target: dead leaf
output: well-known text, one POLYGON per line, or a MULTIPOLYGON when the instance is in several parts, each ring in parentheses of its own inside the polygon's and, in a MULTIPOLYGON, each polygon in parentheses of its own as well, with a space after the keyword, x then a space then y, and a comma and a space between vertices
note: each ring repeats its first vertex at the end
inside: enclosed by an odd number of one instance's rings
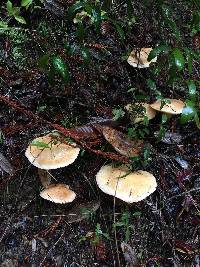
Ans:
POLYGON ((51 182, 51 177, 48 171, 47 170, 39 169, 38 170, 38 174, 41 182, 43 186, 44 188, 45 186, 45 188, 49 186, 51 182))
POLYGON ((67 215, 67 222, 70 223, 79 222, 90 217, 90 215, 94 213, 100 206, 100 202, 98 201, 90 201, 92 202, 88 202, 80 204, 75 205, 69 212, 67 215))
POLYGON ((0 168, 4 171, 11 175, 13 174, 14 170, 11 164, 10 163, 1 152, 0 154, 0 168))
MULTIPOLYGON (((180 133, 170 132, 166 132, 164 136, 163 136, 161 140, 163 143, 170 144, 177 144, 181 143, 183 139, 182 135, 178 134, 180 133)), ((159 136, 159 132, 157 130, 154 134, 155 137, 158 137, 159 136)))
POLYGON ((105 138, 114 148, 114 149, 122 155, 129 157, 135 157, 140 155, 141 151, 144 146, 144 142, 142 140, 138 140, 134 141, 128 139, 123 133, 119 131, 114 129, 107 126, 104 126, 103 129, 103 134, 105 138))
POLYGON ((139 265, 136 253, 135 251, 131 246, 124 242, 121 243, 121 248, 126 262, 129 267, 138 267, 139 265))

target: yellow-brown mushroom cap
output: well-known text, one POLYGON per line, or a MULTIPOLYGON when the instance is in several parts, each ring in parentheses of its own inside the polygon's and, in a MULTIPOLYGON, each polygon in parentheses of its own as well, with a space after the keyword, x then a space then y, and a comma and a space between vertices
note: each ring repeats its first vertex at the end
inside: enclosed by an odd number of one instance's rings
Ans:
POLYGON ((183 101, 175 99, 167 99, 171 102, 169 103, 164 104, 164 105, 161 109, 161 100, 158 100, 154 102, 154 103, 150 105, 154 110, 162 112, 168 114, 181 114, 183 109, 185 105, 185 103, 183 101))
POLYGON ((116 197, 126 202, 131 203, 140 201, 144 199, 156 190, 157 185, 155 177, 151 173, 144 171, 130 172, 128 168, 124 165, 118 167, 114 167, 111 165, 104 165, 99 171, 96 176, 96 180, 99 187, 103 192, 116 197))
POLYGON ((144 121, 145 117, 146 117, 150 120, 154 118, 156 115, 156 111, 149 105, 151 104, 145 103, 136 103, 132 104, 127 104, 125 107, 125 109, 129 112, 131 121, 135 122, 133 123, 137 123, 143 121, 144 121), (142 107, 142 111, 141 109, 142 107))
POLYGON ((42 169, 56 169, 58 168, 67 166, 73 163, 77 157, 80 151, 80 149, 73 144, 61 143, 60 141, 56 141, 52 138, 51 134, 48 134, 48 135, 34 139, 32 143, 30 144, 29 145, 25 153, 26 156, 31 163, 35 166, 42 169), (44 147, 43 144, 47 144, 47 147, 44 147), (41 146, 36 144, 42 144, 41 146))
POLYGON ((62 204, 66 203, 70 203, 71 202, 75 199, 76 195, 72 190, 70 190, 68 185, 62 184, 53 184, 47 187, 47 188, 40 192, 40 196, 45 199, 53 202, 62 204))
POLYGON ((150 63, 155 62, 157 61, 157 57, 154 58, 150 61, 148 61, 148 57, 153 48, 142 48, 141 50, 139 49, 134 49, 129 56, 127 61, 131 66, 139 68, 146 68, 150 66, 150 63))

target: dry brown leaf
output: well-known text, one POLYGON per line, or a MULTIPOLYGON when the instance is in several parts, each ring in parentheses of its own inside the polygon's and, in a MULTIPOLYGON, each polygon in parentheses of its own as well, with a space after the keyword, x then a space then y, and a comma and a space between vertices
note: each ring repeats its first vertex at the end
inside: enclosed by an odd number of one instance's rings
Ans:
POLYGON ((13 174, 14 170, 11 164, 10 163, 2 153, 0 153, 0 168, 4 171, 11 175, 13 174))
POLYGON ((51 182, 51 177, 47 170, 39 169, 38 170, 38 174, 41 182, 43 186, 44 188, 45 186, 45 188, 49 186, 51 182))
POLYGON ((80 204, 75 205, 69 212, 67 216, 67 222, 70 223, 79 222, 85 219, 86 219, 100 207, 100 202, 98 201, 90 201, 92 202, 88 202, 80 204))
POLYGON ((119 131, 114 129, 107 126, 104 126, 103 129, 103 134, 105 138, 114 148, 114 149, 122 155, 129 157, 135 157, 140 155, 141 151, 144 146, 144 142, 142 140, 138 140, 134 141, 128 139, 123 133, 119 131))
POLYGON ((132 267, 138 267, 139 265, 136 253, 135 251, 131 246, 124 242, 121 243, 121 248, 126 262, 127 264, 127 266, 132 267))

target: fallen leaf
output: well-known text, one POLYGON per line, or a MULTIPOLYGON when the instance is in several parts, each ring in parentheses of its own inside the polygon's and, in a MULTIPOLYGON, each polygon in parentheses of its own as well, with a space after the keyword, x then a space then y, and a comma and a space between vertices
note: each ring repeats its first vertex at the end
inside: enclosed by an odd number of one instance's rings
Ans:
MULTIPOLYGON (((178 133, 171 132, 167 132, 164 134, 164 138, 163 136, 161 140, 163 143, 170 144, 177 144, 181 143, 181 142, 183 139, 182 135, 181 135, 178 133)), ((154 134, 155 137, 158 137, 159 136, 159 132, 157 130, 154 134)))
POLYGON ((135 251, 131 246, 124 242, 121 243, 121 248, 126 262, 129 267, 138 267, 139 265, 137 256, 135 251))
POLYGON ((84 203, 75 205, 68 213, 66 219, 68 223, 80 222, 81 221, 85 219, 88 219, 100 206, 100 202, 98 201, 92 201, 84 203))
POLYGON ((139 156, 141 151, 144 146, 144 142, 142 140, 138 140, 134 141, 128 139, 123 133, 119 131, 114 129, 107 126, 104 126, 103 129, 103 134, 105 138, 114 148, 114 149, 122 155, 129 157, 135 157, 139 156))
POLYGON ((43 186, 44 188, 45 186, 45 188, 49 186, 51 182, 51 177, 48 171, 47 170, 39 169, 38 170, 38 174, 41 182, 43 186))
POLYGON ((10 163, 1 152, 0 154, 0 168, 4 171, 11 175, 13 174, 14 170, 11 164, 10 163))

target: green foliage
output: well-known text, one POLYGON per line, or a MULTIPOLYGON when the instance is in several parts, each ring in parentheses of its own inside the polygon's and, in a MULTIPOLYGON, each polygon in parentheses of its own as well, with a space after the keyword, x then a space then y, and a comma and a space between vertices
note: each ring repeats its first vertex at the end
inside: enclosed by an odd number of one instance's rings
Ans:
POLYGON ((17 21, 22 24, 26 24, 26 23, 25 19, 21 16, 20 15, 21 9, 22 8, 13 6, 12 2, 9 0, 8 0, 6 4, 7 11, 9 16, 14 17, 16 21, 17 21))
POLYGON ((115 108, 115 110, 114 108, 112 112, 113 114, 113 120, 117 121, 118 120, 124 116, 125 114, 124 110, 121 108, 115 108))
POLYGON ((113 223, 113 229, 121 229, 121 227, 124 231, 125 235, 125 242, 128 242, 130 239, 130 235, 132 230, 134 230, 134 225, 132 224, 130 224, 130 219, 134 217, 138 217, 141 216, 141 212, 134 212, 132 215, 130 212, 126 211, 127 212, 123 212, 120 219, 115 223, 113 223))

